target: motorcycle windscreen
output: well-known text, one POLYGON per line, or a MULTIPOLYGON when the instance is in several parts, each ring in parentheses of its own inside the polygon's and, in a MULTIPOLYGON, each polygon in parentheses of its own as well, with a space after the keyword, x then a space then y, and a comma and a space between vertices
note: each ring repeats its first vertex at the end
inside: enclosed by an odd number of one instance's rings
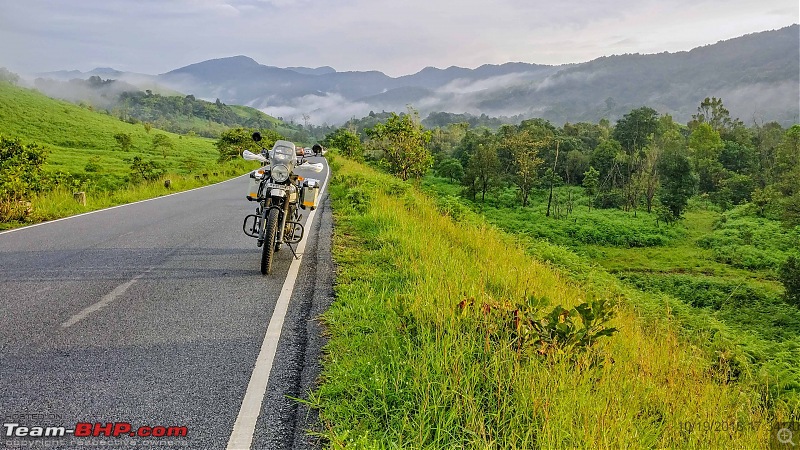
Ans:
POLYGON ((275 143, 271 152, 271 157, 279 162, 289 162, 295 158, 295 145, 289 141, 279 140, 275 142, 275 143))

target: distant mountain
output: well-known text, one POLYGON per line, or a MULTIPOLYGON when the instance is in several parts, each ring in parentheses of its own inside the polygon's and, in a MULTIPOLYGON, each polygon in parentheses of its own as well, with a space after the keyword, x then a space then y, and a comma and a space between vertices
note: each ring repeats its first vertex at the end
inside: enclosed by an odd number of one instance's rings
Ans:
POLYGON ((287 69, 301 74, 312 75, 323 75, 336 72, 332 67, 328 66, 317 67, 319 68, 295 67, 287 67, 287 69))
MULTIPOLYGON (((377 71, 357 72, 339 72, 328 66, 315 68, 299 67, 280 68, 261 64, 244 55, 198 62, 157 76, 139 76, 138 81, 162 86, 208 100, 256 107, 272 115, 297 120, 305 116, 313 123, 341 123, 352 117, 363 117, 371 111, 405 111, 410 104, 424 115, 436 111, 504 116, 541 117, 560 125, 565 122, 616 120, 634 108, 649 106, 682 122, 688 121, 704 97, 714 96, 722 99, 733 115, 747 122, 777 121, 785 125, 800 121, 800 26, 794 25, 782 29, 752 34, 683 52, 644 55, 632 54, 603 57, 585 63, 553 66, 516 62, 468 69, 454 66, 444 69, 428 67, 414 74, 394 78, 377 71)), ((108 79, 113 69, 95 69, 94 74, 108 79)), ((138 85, 128 74, 120 74, 119 79, 138 85)), ((60 76, 73 76, 75 72, 59 72, 60 76)))
POLYGON ((755 120, 775 120, 785 124, 798 122, 800 95, 800 27, 795 25, 780 30, 753 34, 684 52, 649 55, 626 55, 605 57, 564 68, 540 83, 518 84, 478 97, 476 107, 481 111, 514 110, 530 115, 545 117, 556 122, 588 120, 594 121, 602 117, 617 118, 634 108, 644 105, 652 107, 660 112, 672 114, 679 122, 688 121, 704 97, 721 97, 732 114, 747 122, 755 120))
POLYGON ((116 79, 124 77, 155 78, 154 76, 120 71, 112 68, 99 68, 99 67, 86 72, 82 72, 77 70, 65 70, 41 73, 35 75, 40 78, 57 80, 62 81, 68 81, 74 79, 87 79, 92 76, 98 76, 105 79, 112 78, 116 79))

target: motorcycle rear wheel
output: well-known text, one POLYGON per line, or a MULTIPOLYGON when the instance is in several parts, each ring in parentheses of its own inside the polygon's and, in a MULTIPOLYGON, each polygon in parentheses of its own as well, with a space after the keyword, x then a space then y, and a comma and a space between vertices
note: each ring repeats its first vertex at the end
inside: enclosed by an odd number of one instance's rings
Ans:
POLYGON ((264 243, 262 247, 261 272, 263 275, 267 275, 271 273, 274 256, 274 245, 278 229, 278 222, 279 214, 278 210, 273 208, 269 210, 267 217, 265 226, 264 243))

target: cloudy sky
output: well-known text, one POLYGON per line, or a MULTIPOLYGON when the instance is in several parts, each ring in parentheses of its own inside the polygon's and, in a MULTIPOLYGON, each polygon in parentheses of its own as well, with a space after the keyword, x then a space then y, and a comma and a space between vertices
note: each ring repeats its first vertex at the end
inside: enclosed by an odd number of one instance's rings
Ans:
POLYGON ((355 70, 378 70, 393 76, 415 73, 428 65, 443 68, 453 65, 471 68, 484 64, 517 61, 545 64, 577 63, 612 54, 673 52, 685 50, 750 33, 780 28, 800 21, 797 0, 401 0, 0 0, 0 66, 21 74, 58 70, 90 70, 98 66, 149 74, 159 74, 203 60, 244 54, 267 66, 331 66, 340 71, 355 70))

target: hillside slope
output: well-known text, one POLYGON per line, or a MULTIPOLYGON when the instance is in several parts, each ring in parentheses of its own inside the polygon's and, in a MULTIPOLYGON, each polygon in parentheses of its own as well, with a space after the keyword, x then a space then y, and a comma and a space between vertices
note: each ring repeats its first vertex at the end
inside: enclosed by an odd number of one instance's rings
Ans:
POLYGON ((334 257, 337 264, 336 300, 324 317, 331 335, 324 364, 323 383, 312 399, 324 424, 324 435, 332 446, 434 448, 768 448, 772 424, 797 413, 796 408, 770 396, 770 386, 751 378, 731 378, 730 358, 736 346, 724 340, 724 326, 710 321, 691 338, 683 333, 683 315, 679 304, 671 304, 666 297, 638 293, 621 285, 606 273, 558 247, 543 244, 534 252, 445 197, 436 203, 408 184, 350 161, 338 159, 332 165, 337 174, 330 189, 337 223, 334 239, 334 257), (584 346, 571 339, 591 316, 579 320, 576 310, 589 301, 593 313, 604 314, 597 302, 610 302, 616 315, 608 323, 598 320, 588 333, 613 325, 618 331, 610 337, 598 337, 584 346), (563 270, 543 261, 543 257, 570 262, 575 271, 563 270), (546 339, 540 332, 553 326, 546 339))
POLYGON ((45 170, 50 173, 61 172, 70 174, 74 178, 102 188, 116 188, 126 183, 134 156, 156 161, 166 171, 188 173, 191 169, 214 163, 219 155, 211 139, 177 135, 155 129, 148 131, 144 126, 123 122, 111 116, 69 103, 52 99, 36 91, 17 87, 0 82, 0 134, 10 138, 18 138, 25 142, 35 142, 44 146, 49 152, 45 170), (131 151, 123 152, 114 136, 121 133, 131 135, 131 151), (153 137, 159 134, 166 135, 173 148, 154 147, 153 137), (90 161, 94 166, 88 173, 86 169, 90 161))

